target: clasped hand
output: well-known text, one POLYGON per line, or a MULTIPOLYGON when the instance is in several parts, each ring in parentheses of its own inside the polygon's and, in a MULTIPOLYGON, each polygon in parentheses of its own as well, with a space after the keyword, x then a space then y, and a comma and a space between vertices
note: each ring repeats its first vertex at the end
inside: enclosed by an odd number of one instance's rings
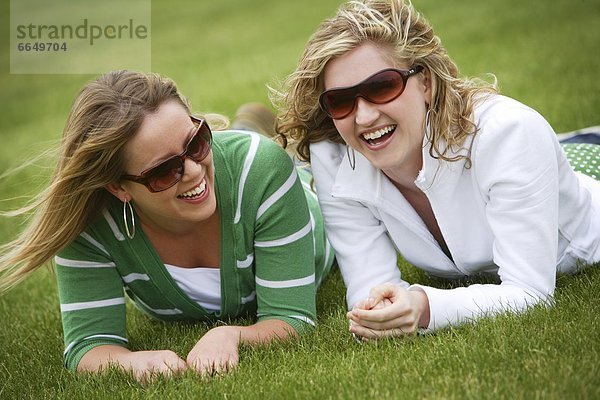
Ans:
POLYGON ((347 313, 347 317, 350 321, 350 332, 364 340, 377 339, 383 337, 393 337, 413 334, 421 327, 426 327, 429 323, 429 305, 426 293, 418 288, 408 290, 399 285, 387 283, 374 287, 370 292, 369 298, 359 302, 347 313))

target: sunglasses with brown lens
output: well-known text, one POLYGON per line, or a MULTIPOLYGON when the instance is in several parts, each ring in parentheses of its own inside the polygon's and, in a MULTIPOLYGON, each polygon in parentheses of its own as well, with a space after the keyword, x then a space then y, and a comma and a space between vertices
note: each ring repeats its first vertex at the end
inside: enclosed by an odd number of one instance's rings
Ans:
POLYGON ((422 71, 423 66, 416 66, 408 70, 402 70, 390 68, 379 71, 356 85, 348 87, 334 88, 323 92, 319 98, 319 102, 322 109, 331 119, 341 119, 351 114, 355 107, 357 98, 361 97, 370 102, 376 104, 385 104, 399 97, 403 92, 410 77, 422 71))
POLYGON ((139 175, 122 175, 121 179, 132 181, 146 186, 150 192, 159 192, 169 189, 181 180, 185 172, 184 167, 185 159, 189 158, 198 163, 205 159, 210 152, 212 145, 212 133, 208 125, 205 120, 189 116, 196 127, 184 151, 180 154, 172 157, 164 161, 157 165, 145 170, 139 175))

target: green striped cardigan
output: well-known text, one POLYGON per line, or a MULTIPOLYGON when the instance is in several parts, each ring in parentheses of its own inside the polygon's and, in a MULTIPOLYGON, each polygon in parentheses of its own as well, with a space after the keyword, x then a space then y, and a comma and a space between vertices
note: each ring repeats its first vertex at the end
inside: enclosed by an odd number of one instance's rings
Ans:
POLYGON ((215 133, 213 149, 216 197, 221 220, 221 311, 210 312, 191 300, 172 279, 145 234, 139 228, 133 240, 126 237, 122 216, 122 204, 115 199, 76 239, 55 257, 65 344, 65 365, 74 371, 85 353, 96 346, 106 344, 127 346, 124 290, 139 309, 155 318, 174 321, 185 320, 211 321, 245 315, 256 315, 259 321, 275 318, 285 321, 299 333, 315 324, 315 289, 331 268, 335 258, 325 237, 323 222, 317 200, 309 185, 310 174, 294 165, 286 153, 271 140, 250 132, 230 131, 215 133))

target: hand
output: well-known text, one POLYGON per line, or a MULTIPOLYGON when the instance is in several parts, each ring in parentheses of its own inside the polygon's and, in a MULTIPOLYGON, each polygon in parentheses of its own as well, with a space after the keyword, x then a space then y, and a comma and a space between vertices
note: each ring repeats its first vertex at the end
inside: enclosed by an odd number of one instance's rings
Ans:
POLYGON ((218 373, 229 370, 237 366, 239 360, 238 353, 238 349, 240 342, 240 332, 239 327, 233 326, 219 326, 208 331, 197 343, 187 356, 187 365, 195 370, 202 375, 218 373))
POLYGON ((93 348, 84 355, 80 361, 77 368, 78 371, 99 372, 111 365, 115 365, 126 371, 131 371, 138 382, 143 383, 147 383, 159 375, 171 376, 175 373, 187 369, 187 364, 175 353, 169 350, 147 351, 139 351, 133 352, 124 347, 115 345, 102 345, 93 348))
POLYGON ((415 333, 419 327, 426 327, 429 322, 429 305, 426 293, 419 289, 409 291, 399 285, 383 284, 372 289, 369 298, 356 304, 352 311, 348 312, 347 316, 350 320, 350 332, 365 339, 376 339, 382 337, 402 336, 415 333))
POLYGON ((125 370, 130 370, 137 381, 144 384, 150 382, 159 375, 170 377, 175 373, 183 371, 187 369, 187 364, 175 352, 168 350, 159 350, 157 351, 142 351, 130 352, 122 357, 119 364, 123 366, 125 370))

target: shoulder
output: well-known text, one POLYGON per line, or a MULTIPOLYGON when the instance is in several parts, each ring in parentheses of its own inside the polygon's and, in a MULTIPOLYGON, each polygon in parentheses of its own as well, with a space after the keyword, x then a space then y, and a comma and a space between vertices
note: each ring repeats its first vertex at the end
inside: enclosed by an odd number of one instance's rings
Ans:
MULTIPOLYGON (((310 158, 311 164, 315 169, 333 170, 337 171, 346 153, 346 145, 335 143, 328 140, 310 144, 310 158)), ((315 171, 316 174, 319 171, 315 171)))
POLYGON ((122 214, 122 209, 118 210, 118 206, 115 201, 109 201, 93 218, 91 222, 66 246, 56 255, 60 258, 63 257, 76 259, 82 256, 86 259, 93 259, 96 255, 102 258, 111 257, 114 250, 121 247, 121 243, 126 240, 122 224, 122 218, 119 218, 119 210, 122 214))
POLYGON ((539 147, 544 148, 551 153, 554 153, 556 134, 546 119, 533 109, 513 99, 499 95, 492 95, 479 103, 474 110, 475 122, 478 129, 473 145, 474 154, 486 152, 499 152, 504 151, 518 154, 525 150, 533 150, 539 147))
POLYGON ((558 145, 555 133, 547 121, 535 110, 515 100, 502 96, 496 95, 487 99, 477 106, 475 112, 475 119, 478 129, 472 147, 472 158, 474 170, 481 184, 485 186, 504 180, 521 180, 523 185, 527 184, 527 179, 531 180, 546 173, 550 170, 555 170, 558 145))
POLYGON ((342 159, 345 151, 346 146, 342 144, 335 143, 326 139, 325 141, 322 141, 310 144, 310 149, 311 161, 313 157, 317 157, 321 159, 342 159))
POLYGON ((475 121, 481 133, 490 136, 495 135, 504 135, 525 130, 529 131, 530 135, 554 133, 548 122, 534 109, 518 101, 502 95, 491 95, 480 102, 475 108, 475 121))
POLYGON ((253 167, 260 166, 267 168, 266 165, 272 165, 291 164, 291 160, 283 148, 269 138, 251 131, 231 130, 215 132, 213 136, 214 146, 214 151, 219 155, 229 164, 238 162, 242 163, 247 162, 252 162, 253 167))
POLYGON ((258 202, 262 199, 269 196, 287 182, 294 183, 297 177, 293 162, 284 149, 268 137, 249 131, 224 131, 215 133, 213 147, 216 179, 219 185, 219 192, 227 198, 231 196, 238 202, 244 201, 245 207, 258 206, 258 202))

